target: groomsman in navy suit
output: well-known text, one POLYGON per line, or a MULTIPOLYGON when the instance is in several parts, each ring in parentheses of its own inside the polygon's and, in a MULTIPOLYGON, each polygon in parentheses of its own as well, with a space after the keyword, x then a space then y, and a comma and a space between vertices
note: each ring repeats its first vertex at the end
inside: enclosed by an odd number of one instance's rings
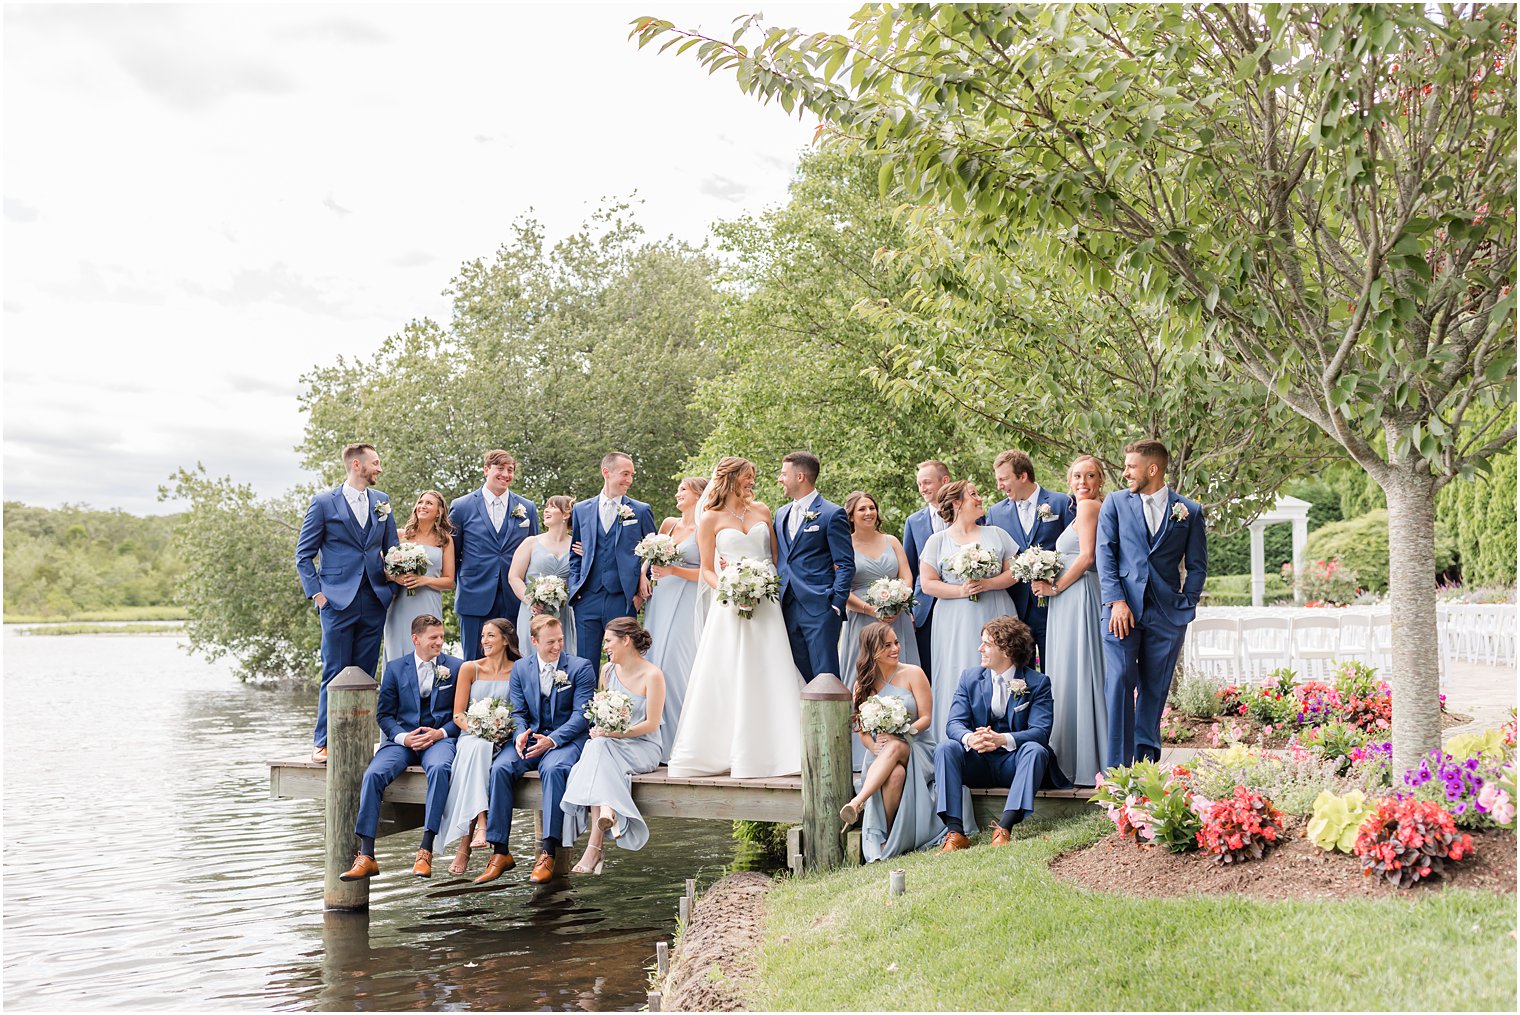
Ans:
POLYGON ((565 817, 560 806, 570 770, 580 756, 589 733, 589 722, 583 714, 597 687, 597 672, 588 660, 563 653, 564 633, 559 620, 546 614, 533 617, 529 633, 535 652, 513 664, 508 693, 517 731, 513 746, 500 751, 491 765, 487 833, 493 848, 492 858, 474 884, 490 883, 515 866, 509 843, 516 782, 527 770, 538 770, 542 797, 542 838, 530 881, 538 885, 553 879, 555 850, 561 845, 561 831, 565 817))
POLYGON ((321 645, 322 669, 312 760, 323 763, 327 760, 327 689, 331 679, 348 666, 357 666, 372 676, 379 660, 387 608, 395 587, 385 576, 382 555, 399 541, 388 496, 372 488, 383 470, 373 444, 357 443, 346 446, 341 454, 348 476, 337 489, 313 495, 299 531, 295 555, 297 572, 304 592, 317 606, 322 633, 321 645))
POLYGON ((649 505, 626 496, 636 474, 632 457, 616 450, 605 455, 600 466, 604 485, 598 496, 581 501, 572 508, 572 554, 570 563, 569 600, 574 609, 576 644, 593 664, 600 662, 605 624, 616 617, 634 617, 651 593, 641 560, 632 552, 641 539, 657 530, 649 505))
POLYGON ((964 832, 963 787, 1010 787, 1004 809, 993 830, 992 846, 1008 844, 1012 828, 1034 808, 1036 791, 1044 784, 1061 787, 1066 785, 1048 741, 1053 719, 1053 699, 1049 678, 1028 666, 1033 648, 1029 627, 1015 617, 1003 616, 989 621, 982 629, 980 652, 983 665, 964 670, 953 698, 947 722, 945 739, 935 750, 937 810, 947 829, 941 853, 968 848, 969 842, 964 832))
POLYGON ((1202 506, 1170 490, 1164 482, 1170 454, 1160 441, 1145 439, 1126 446, 1124 476, 1128 489, 1110 494, 1103 502, 1098 521, 1096 561, 1106 625, 1104 633, 1105 691, 1109 724, 1106 765, 1131 765, 1135 760, 1160 759, 1160 718, 1189 622, 1193 619, 1207 573, 1207 547, 1202 506), (1187 576, 1183 580, 1179 569, 1185 562, 1187 576))
MULTIPOLYGON (((1023 451, 1007 450, 998 455, 994 463, 995 479, 1005 498, 987 511, 987 522, 1001 528, 1012 537, 1020 554, 1032 546, 1053 550, 1058 537, 1075 516, 1075 506, 1070 495, 1046 490, 1035 481, 1033 461, 1023 451)), ((1017 616, 1031 628, 1037 652, 1036 666, 1044 665, 1048 606, 1040 606, 1028 583, 1020 581, 1009 587, 1017 616)))
POLYGON ((933 673, 930 652, 932 637, 932 615, 936 599, 922 592, 920 577, 920 556, 930 536, 947 526, 937 509, 937 497, 940 490, 950 479, 949 470, 943 461, 929 460, 918 464, 916 478, 917 488, 926 505, 909 516, 905 522, 902 541, 912 576, 917 604, 913 612, 913 618, 921 668, 927 673, 933 673))
POLYGON ((456 571, 455 610, 460 619, 462 651, 467 660, 481 659, 480 634, 484 621, 501 616, 516 622, 520 604, 507 579, 515 549, 529 536, 539 533, 536 505, 509 490, 515 475, 516 460, 509 452, 498 449, 484 453, 484 487, 456 499, 450 506, 449 513, 454 532, 456 571))
POLYGON ((800 451, 785 455, 778 479, 790 502, 779 510, 775 518, 782 611, 795 665, 805 681, 827 671, 848 681, 853 676, 841 674, 838 647, 841 626, 855 568, 849 523, 841 507, 823 498, 815 489, 821 461, 810 452, 800 451))
POLYGON ((459 729, 453 720, 455 691, 462 660, 441 653, 445 629, 440 617, 423 614, 413 619, 410 633, 415 652, 394 659, 385 666, 378 694, 376 718, 384 739, 363 775, 355 832, 359 843, 354 865, 339 878, 349 882, 374 876, 380 870, 373 856, 384 789, 410 765, 422 765, 426 781, 424 832, 411 873, 421 878, 431 878, 432 847, 449 793, 451 770, 459 729))

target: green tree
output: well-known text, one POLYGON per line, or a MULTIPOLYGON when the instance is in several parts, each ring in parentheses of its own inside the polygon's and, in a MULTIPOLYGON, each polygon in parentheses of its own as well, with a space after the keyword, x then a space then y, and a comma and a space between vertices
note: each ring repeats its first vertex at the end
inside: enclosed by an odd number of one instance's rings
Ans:
POLYGON ((1477 471, 1513 443, 1516 129, 1513 8, 1470 5, 991 6, 917 5, 863 7, 848 37, 741 26, 732 40, 704 38, 648 17, 634 23, 641 45, 660 37, 694 47, 708 70, 731 69, 746 92, 820 115, 831 142, 878 158, 882 182, 935 209, 941 231, 971 250, 1016 241, 1029 258, 1075 285, 1159 302, 1188 325, 1175 331, 1178 343, 1217 357, 1244 383, 1260 384, 1333 440, 1379 484, 1388 500, 1394 613, 1395 764, 1408 765, 1438 742, 1433 501, 1451 478, 1477 471))
POLYGON ((7 501, 4 506, 4 606, 7 613, 67 618, 81 613, 127 607, 170 605, 173 590, 185 565, 172 534, 176 520, 170 516, 137 517, 118 510, 103 511, 76 504, 49 509, 7 501))

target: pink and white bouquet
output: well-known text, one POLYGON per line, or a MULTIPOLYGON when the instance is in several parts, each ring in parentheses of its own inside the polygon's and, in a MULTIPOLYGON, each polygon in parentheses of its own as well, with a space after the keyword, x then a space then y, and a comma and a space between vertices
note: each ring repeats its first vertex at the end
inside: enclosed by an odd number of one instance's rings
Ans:
MULTIPOLYGON (((959 548, 952 554, 941 562, 941 570, 950 575, 959 578, 964 582, 994 578, 1001 574, 1003 567, 1002 557, 998 552, 978 543, 974 543, 959 548)), ((973 602, 978 600, 979 594, 972 594, 969 598, 973 602)))
POLYGON ((488 697, 471 702, 464 715, 464 732, 475 737, 500 745, 505 743, 514 732, 515 720, 508 705, 502 698, 488 697))
POLYGON ((525 583, 525 589, 530 608, 535 605, 540 606, 545 613, 558 614, 568 599, 568 590, 566 582, 561 576, 554 574, 543 574, 528 578, 525 583))
MULTIPOLYGON (((413 542, 401 542, 384 553, 383 561, 384 571, 389 575, 425 575, 428 570, 430 563, 424 547, 420 544, 413 542)), ((406 587, 405 592, 407 596, 415 595, 416 589, 406 587)))
POLYGON ((872 582, 862 599, 876 611, 880 619, 889 621, 902 614, 913 610, 917 605, 912 585, 897 578, 884 578, 872 582))
MULTIPOLYGON (((651 533, 639 541, 632 552, 649 566, 669 566, 681 560, 681 554, 674 538, 668 535, 659 533, 651 533)), ((657 583, 657 579, 652 579, 651 584, 657 583)))
POLYGON ((612 688, 603 688, 595 693, 583 714, 592 726, 604 732, 615 733, 625 732, 632 725, 632 698, 622 691, 612 688))

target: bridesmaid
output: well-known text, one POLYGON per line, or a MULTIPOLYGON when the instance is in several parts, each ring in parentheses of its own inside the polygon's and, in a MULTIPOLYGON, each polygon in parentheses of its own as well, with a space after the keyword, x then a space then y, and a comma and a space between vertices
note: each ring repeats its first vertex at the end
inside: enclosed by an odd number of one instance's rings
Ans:
POLYGON ((415 592, 411 596, 400 590, 394 595, 388 610, 384 632, 384 653, 386 663, 414 651, 410 636, 412 619, 422 614, 443 617, 442 593, 455 587, 455 568, 453 530, 443 497, 438 491, 428 490, 419 495, 405 527, 399 533, 399 541, 416 543, 424 547, 430 564, 425 575, 403 575, 387 576, 390 581, 415 592))
POLYGON ((1046 673, 1051 681, 1054 715, 1049 744, 1065 777, 1078 786, 1092 786, 1103 767, 1103 754, 1108 735, 1100 594, 1095 564, 1097 521, 1103 498, 1104 477, 1100 463, 1090 455, 1081 455, 1069 466, 1067 481, 1076 503, 1076 518, 1062 533, 1054 546, 1068 566, 1053 582, 1033 582, 1032 592, 1049 597, 1046 673))
MULTIPOLYGON (((554 574, 564 579, 568 588, 570 567, 570 516, 575 501, 567 495, 556 495, 547 499, 542 512, 543 532, 523 540, 515 551, 509 570, 508 582, 521 604, 517 618, 520 657, 528 657, 533 651, 529 637, 531 617, 548 611, 536 606, 529 607, 526 588, 527 579, 546 574, 554 574)), ((554 614, 560 621, 565 634, 564 652, 576 656, 573 609, 568 603, 554 614)))
POLYGON ((981 627, 996 616, 1015 615, 1015 608, 1007 589, 1014 581, 1008 566, 1017 549, 1011 537, 999 527, 976 524, 983 515, 983 501, 972 481, 962 480, 945 484, 938 495, 937 508, 948 527, 928 538, 920 559, 922 591, 937 599, 931 643, 931 657, 933 661, 934 721, 930 728, 935 742, 942 740, 955 690, 964 669, 980 666, 979 648, 981 627), (1003 569, 996 577, 968 582, 941 570, 941 563, 962 548, 977 543, 1000 554, 1003 569))
MULTIPOLYGON (((448 797, 440 823, 439 839, 442 848, 458 836, 460 844, 448 871, 459 876, 466 872, 472 848, 483 848, 489 845, 485 838, 490 767, 497 747, 489 741, 462 732, 458 738, 448 797), (466 835, 474 828, 474 841, 466 835)), ((517 649, 517 634, 509 620, 495 617, 482 624, 481 637, 482 659, 464 662, 458 677, 454 706, 454 723, 464 729, 465 712, 471 703, 486 698, 497 698, 510 704, 510 677, 512 666, 521 656, 517 649)))
POLYGON ((680 564, 649 569, 655 584, 644 613, 644 623, 653 641, 646 658, 664 674, 665 694, 662 718, 662 764, 668 762, 674 740, 691 665, 696 649, 697 632, 694 617, 699 578, 700 561, 695 532, 695 511, 708 482, 705 477, 691 476, 680 481, 675 494, 675 503, 682 515, 664 519, 658 531, 675 539, 682 556, 680 564))
POLYGON ((846 830, 862 819, 862 854, 868 863, 933 845, 944 831, 935 809, 933 747, 924 734, 933 722, 933 694, 926 674, 916 665, 901 661, 901 650, 912 642, 900 639, 893 625, 878 621, 866 625, 859 634, 853 697, 853 716, 857 724, 860 707, 874 694, 903 700, 913 731, 909 737, 887 735, 875 739, 857 730, 857 738, 874 758, 860 779, 859 792, 839 811, 846 830))
POLYGON ((660 764, 661 740, 659 734, 665 691, 664 677, 660 670, 641 655, 651 647, 651 635, 632 618, 615 618, 606 627, 604 642, 609 661, 603 669, 601 687, 621 690, 632 699, 632 723, 625 732, 611 732, 593 726, 581 755, 570 772, 561 804, 569 825, 580 828, 583 808, 590 808, 592 821, 586 849, 573 872, 601 874, 603 864, 604 835, 610 833, 616 843, 626 849, 639 850, 648 840, 648 828, 632 799, 632 775, 652 771, 660 764))

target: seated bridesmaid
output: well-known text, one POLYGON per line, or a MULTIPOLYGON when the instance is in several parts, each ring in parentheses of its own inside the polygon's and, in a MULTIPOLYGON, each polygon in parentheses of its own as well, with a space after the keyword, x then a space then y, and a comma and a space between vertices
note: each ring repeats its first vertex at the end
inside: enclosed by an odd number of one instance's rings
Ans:
MULTIPOLYGON (((441 849, 458 836, 460 844, 448 871, 457 876, 465 873, 472 848, 484 848, 489 845, 485 838, 489 777, 492 760, 499 745, 464 732, 458 737, 449 794, 440 825, 441 849), (473 825, 474 841, 468 837, 473 825)), ((504 618, 493 618, 482 624, 481 637, 482 659, 464 662, 460 669, 454 703, 454 722, 465 730, 465 712, 473 702, 486 698, 497 698, 509 704, 510 675, 513 664, 522 657, 517 648, 517 634, 511 622, 504 618)))
POLYGON ((932 723, 933 696, 927 676, 920 667, 900 661, 901 644, 892 624, 876 621, 860 632, 853 698, 853 716, 858 736, 872 757, 860 779, 859 791, 840 811, 845 830, 862 820, 862 855, 868 863, 932 845, 942 834, 944 828, 935 811, 932 781, 934 771, 932 742, 923 735, 932 723), (859 731, 860 707, 874 695, 902 700, 911 726, 910 735, 872 735, 859 731))
POLYGON ((632 699, 632 718, 628 729, 618 733, 593 726, 581 756, 572 769, 560 805, 572 823, 579 827, 586 809, 590 807, 591 829, 585 852, 573 869, 574 873, 602 873, 605 835, 609 834, 624 849, 637 850, 648 841, 648 829, 632 798, 632 775, 653 771, 660 764, 662 749, 660 730, 665 691, 663 672, 641 656, 651 646, 651 636, 631 618, 615 618, 607 625, 603 642, 610 660, 603 669, 601 687, 621 690, 632 699))

